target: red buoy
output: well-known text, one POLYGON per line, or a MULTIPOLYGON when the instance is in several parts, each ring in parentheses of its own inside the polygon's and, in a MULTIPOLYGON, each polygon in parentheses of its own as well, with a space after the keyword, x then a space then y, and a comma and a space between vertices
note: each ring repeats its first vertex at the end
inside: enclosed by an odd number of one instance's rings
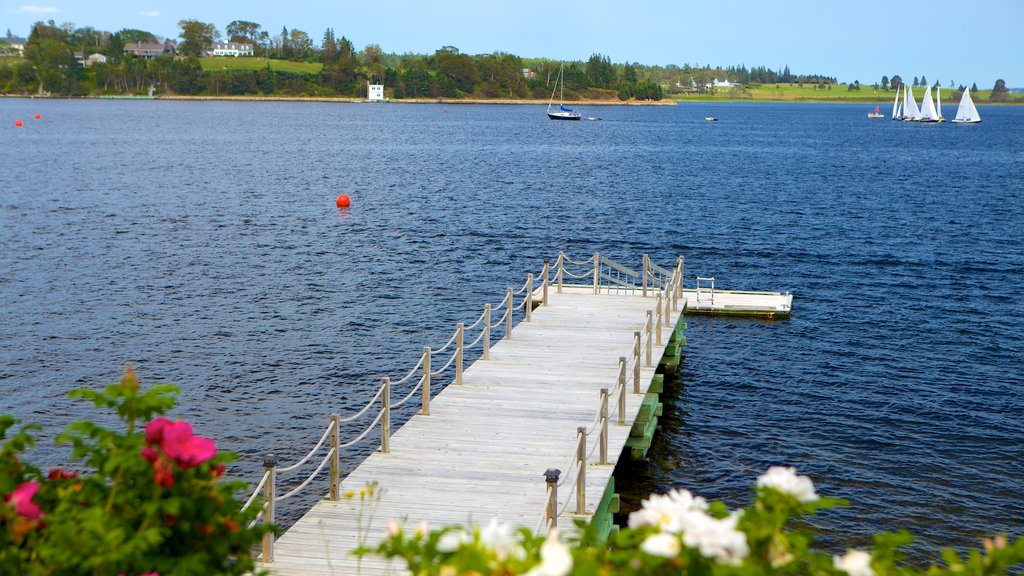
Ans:
POLYGON ((41 119, 41 114, 39 113, 37 113, 34 115, 35 119, 41 119))
POLYGON ((350 206, 350 200, 349 196, 345 194, 342 194, 337 197, 336 202, 336 206, 339 208, 346 208, 350 206))
MULTIPOLYGON (((20 120, 16 120, 15 125, 17 127, 21 127, 23 126, 23 122, 20 120)), ((340 199, 339 200, 340 202, 340 199)))

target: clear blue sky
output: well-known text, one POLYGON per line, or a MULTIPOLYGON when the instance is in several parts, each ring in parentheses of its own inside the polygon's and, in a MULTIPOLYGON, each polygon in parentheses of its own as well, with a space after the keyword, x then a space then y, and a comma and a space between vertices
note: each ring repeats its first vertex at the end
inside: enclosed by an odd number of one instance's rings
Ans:
POLYGON ((792 72, 834 75, 839 81, 871 84, 896 73, 908 80, 924 74, 928 80, 989 87, 1000 77, 1011 87, 1024 87, 1024 64, 1019 38, 1024 21, 1024 0, 933 0, 908 4, 885 0, 664 0, 652 2, 599 0, 584 1, 414 0, 275 0, 4 0, 0 8, 0 35, 9 28, 16 36, 27 36, 33 22, 51 20, 111 31, 135 27, 166 37, 177 37, 179 19, 194 19, 215 24, 222 31, 231 20, 252 20, 275 36, 285 26, 305 31, 318 43, 326 27, 349 38, 359 50, 375 42, 386 52, 428 54, 447 44, 469 55, 501 51, 525 57, 584 60, 594 53, 606 54, 615 63, 628 61, 649 64, 765 65, 775 70, 788 64, 792 72))

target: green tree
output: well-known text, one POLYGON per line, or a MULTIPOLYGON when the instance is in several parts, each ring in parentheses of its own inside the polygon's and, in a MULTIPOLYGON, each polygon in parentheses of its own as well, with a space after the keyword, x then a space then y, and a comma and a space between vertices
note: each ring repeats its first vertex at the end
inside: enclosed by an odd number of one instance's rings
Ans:
POLYGON ((339 52, 334 33, 333 28, 327 28, 324 33, 320 51, 322 61, 327 62, 334 61, 337 57, 339 52))
POLYGON ((247 21, 236 20, 228 24, 225 30, 225 34, 230 42, 257 44, 262 28, 260 24, 247 21))
POLYGON ((889 80, 888 76, 883 75, 881 79, 881 84, 880 82, 881 88, 882 90, 887 91, 889 90, 889 80))
POLYGON ((457 48, 452 46, 445 46, 435 52, 433 59, 433 66, 437 70, 439 78, 435 78, 442 96, 452 96, 456 94, 451 92, 451 88, 467 93, 472 91, 477 80, 477 71, 475 62, 469 55, 461 54, 457 48))
POLYGON ((913 78, 912 87, 918 87, 919 85, 919 81, 918 77, 915 77, 913 78))
POLYGON ((971 90, 973 92, 978 92, 977 84, 976 83, 972 83, 971 90))
POLYGON ((291 58, 302 60, 307 58, 313 53, 313 44, 311 39, 307 33, 298 29, 292 29, 290 39, 291 58))
POLYGON ((42 94, 47 90, 58 93, 67 93, 71 82, 75 75, 73 68, 76 64, 73 57, 72 52, 66 43, 67 35, 65 31, 55 26, 52 20, 45 24, 38 22, 34 25, 24 50, 24 58, 33 65, 37 71, 38 93, 42 94))
POLYGON ((1004 79, 997 79, 995 83, 989 98, 994 101, 1003 101, 1008 99, 1009 92, 1004 79))
POLYGON ((926 87, 928 84, 926 79, 925 76, 922 75, 921 79, 920 77, 920 86, 922 87, 926 87))
POLYGON ((220 40, 220 34, 215 25, 210 23, 205 23, 195 20, 182 20, 177 24, 181 30, 180 35, 182 41, 178 46, 178 52, 184 55, 197 57, 202 56, 204 52, 210 48, 214 42, 220 40))
POLYGON ((891 79, 890 84, 893 90, 901 89, 903 84, 902 78, 898 75, 894 75, 891 79))

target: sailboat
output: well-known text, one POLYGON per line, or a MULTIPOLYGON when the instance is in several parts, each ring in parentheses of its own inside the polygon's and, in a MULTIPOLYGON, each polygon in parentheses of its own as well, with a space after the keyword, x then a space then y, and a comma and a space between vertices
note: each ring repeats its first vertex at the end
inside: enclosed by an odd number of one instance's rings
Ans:
POLYGON ((937 85, 936 98, 936 109, 938 117, 938 122, 943 122, 944 118, 942 114, 941 101, 941 86, 937 85))
POLYGON ((880 108, 877 104, 874 112, 871 112, 867 114, 868 119, 869 118, 881 118, 885 116, 880 112, 880 108))
POLYGON ((923 122, 934 123, 939 121, 939 117, 931 97, 931 86, 927 86, 923 97, 921 115, 920 121, 923 122))
POLYGON ((980 116, 970 96, 970 89, 966 88, 960 101, 956 115, 952 122, 957 123, 977 123, 981 122, 980 116))
POLYGON ((896 93, 894 100, 892 112, 892 120, 902 120, 902 109, 901 104, 899 100, 901 95, 899 90, 897 88, 896 93))
POLYGON ((559 74, 548 105, 547 114, 550 120, 581 120, 581 115, 570 108, 564 106, 564 63, 560 68, 559 74), (556 89, 559 91, 560 99, 559 107, 556 111, 552 111, 553 101, 556 89))
POLYGON ((911 89, 905 85, 904 86, 905 91, 904 106, 902 120, 907 121, 921 121, 922 115, 916 103, 911 89))

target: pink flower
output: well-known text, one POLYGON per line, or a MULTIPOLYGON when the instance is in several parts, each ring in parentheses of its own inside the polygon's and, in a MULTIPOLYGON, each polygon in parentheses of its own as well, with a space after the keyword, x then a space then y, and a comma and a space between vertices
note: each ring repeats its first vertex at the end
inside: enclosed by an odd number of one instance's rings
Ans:
POLYGON ((163 432, 166 427, 173 423, 165 417, 158 417, 145 426, 146 438, 146 442, 152 444, 158 444, 162 442, 163 432))
POLYGON ((159 457, 159 453, 151 446, 146 446, 140 452, 141 456, 151 464, 155 463, 159 457))
POLYGON ((182 421, 177 421, 166 426, 163 430, 163 435, 161 447, 167 456, 174 460, 184 468, 190 468, 212 459, 216 453, 215 444, 213 440, 194 435, 190 423, 182 421))
POLYGON ((14 504, 16 513, 30 520, 36 520, 42 516, 42 512, 40 506, 32 501, 32 499, 41 486, 36 482, 24 482, 13 490, 4 500, 14 504))

